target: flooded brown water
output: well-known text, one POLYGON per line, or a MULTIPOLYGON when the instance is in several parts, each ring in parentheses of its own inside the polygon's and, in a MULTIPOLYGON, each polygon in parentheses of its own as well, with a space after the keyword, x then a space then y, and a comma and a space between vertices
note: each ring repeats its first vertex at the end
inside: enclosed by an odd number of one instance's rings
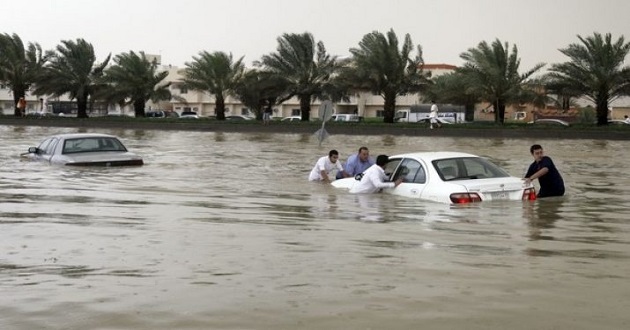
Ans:
POLYGON ((174 132, 104 129, 87 131, 117 134, 129 148, 145 157, 146 166, 131 168, 66 168, 22 161, 17 155, 49 135, 86 129, 0 126, 0 329, 466 329, 626 329, 630 327, 630 179, 627 141, 559 140, 534 140, 333 135, 320 147, 311 134, 174 132), (373 155, 436 150, 464 151, 489 157, 516 176, 522 176, 531 160, 528 147, 540 142, 559 168, 567 185, 567 196, 524 203, 485 203, 463 208, 383 195, 356 196, 306 179, 316 159, 334 148, 340 151, 342 160, 364 144, 373 155))

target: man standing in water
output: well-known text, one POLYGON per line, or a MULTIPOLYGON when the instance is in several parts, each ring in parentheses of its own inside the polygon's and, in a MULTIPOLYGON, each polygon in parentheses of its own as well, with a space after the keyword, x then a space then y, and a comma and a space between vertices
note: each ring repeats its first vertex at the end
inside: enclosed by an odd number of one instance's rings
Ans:
POLYGON ((375 163, 373 158, 370 157, 368 148, 363 146, 359 148, 357 153, 350 156, 344 166, 345 172, 346 173, 340 172, 337 173, 337 179, 340 179, 344 177, 344 173, 348 176, 354 176, 358 174, 362 173, 375 163))
POLYGON ((309 176, 309 181, 321 181, 327 183, 329 183, 335 179, 337 172, 342 172, 344 177, 347 177, 343 168, 340 161, 338 161, 339 155, 338 151, 333 149, 329 152, 328 156, 324 156, 318 159, 309 176))
POLYGON ((394 188, 402 183, 402 177, 393 182, 385 182, 388 178, 384 171, 384 168, 388 160, 388 155, 379 155, 376 160, 376 164, 373 165, 364 172, 359 182, 358 182, 350 189, 350 193, 375 193, 380 191, 385 188, 394 188))
POLYGON ((540 188, 537 197, 542 198, 542 197, 563 196, 565 192, 564 182, 562 177, 550 157, 545 156, 541 145, 536 144, 531 146, 530 152, 534 158, 534 162, 529 167, 524 179, 526 184, 530 184, 532 180, 539 179, 540 188))

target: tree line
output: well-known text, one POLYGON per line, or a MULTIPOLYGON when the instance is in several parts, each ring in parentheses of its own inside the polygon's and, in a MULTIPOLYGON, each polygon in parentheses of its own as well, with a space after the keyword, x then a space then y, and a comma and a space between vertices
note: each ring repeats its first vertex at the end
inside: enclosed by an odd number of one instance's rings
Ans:
MULTIPOLYGON (((407 33, 401 41, 391 29, 385 33, 375 31, 364 35, 357 47, 350 48, 350 58, 342 59, 327 52, 323 42, 316 42, 311 33, 286 33, 277 38, 278 45, 275 51, 263 56, 248 70, 243 63, 243 57, 234 58, 231 53, 202 51, 184 64, 183 88, 208 93, 216 98, 216 120, 225 120, 225 98, 231 94, 261 117, 264 110, 295 96, 299 101, 303 121, 310 120, 310 106, 315 99, 341 101, 362 90, 382 96, 384 104, 384 123, 394 123, 396 96, 417 93, 438 102, 464 105, 469 113, 473 111, 476 103, 485 102, 494 106, 495 122, 504 123, 506 105, 529 103, 542 107, 555 102, 561 109, 568 109, 574 99, 583 97, 593 102, 596 108, 598 125, 607 125, 608 104, 617 97, 630 95, 630 67, 624 65, 630 46, 621 35, 615 41, 610 34, 595 33, 588 37, 577 36, 579 41, 558 50, 568 58, 566 62, 551 65, 547 73, 538 78, 533 76, 547 64, 541 63, 521 72, 517 46, 497 39, 489 43, 484 41, 460 54, 465 63, 451 73, 432 78, 424 68, 422 47, 414 44, 407 33)), ((24 44, 18 34, 0 34, 0 81, 12 90, 18 116, 17 102, 29 90, 38 95, 67 96, 77 101, 78 117, 86 119, 89 102, 100 101, 109 104, 132 105, 137 118, 145 115, 145 103, 178 98, 170 93, 169 82, 164 81, 169 72, 160 71, 156 60, 150 61, 144 53, 131 51, 97 62, 92 44, 82 39, 64 40, 53 50, 44 51, 38 43, 24 44)))

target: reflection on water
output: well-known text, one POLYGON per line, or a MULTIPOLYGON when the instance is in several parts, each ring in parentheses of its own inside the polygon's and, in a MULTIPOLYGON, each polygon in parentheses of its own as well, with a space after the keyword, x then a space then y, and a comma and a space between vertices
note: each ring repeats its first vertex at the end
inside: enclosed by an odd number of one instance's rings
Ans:
POLYGON ((144 155, 146 166, 133 168, 66 168, 21 161, 18 155, 50 134, 94 130, 0 126, 0 297, 0 329, 209 329, 213 328, 336 329, 403 329, 430 328, 503 329, 548 328, 617 329, 627 327, 629 257, 630 181, 626 168, 630 158, 623 141, 556 141, 331 135, 320 147, 313 134, 255 134, 126 130, 98 130, 121 137, 130 149, 144 155), (332 149, 339 150, 342 160, 365 144, 373 154, 397 154, 412 151, 453 150, 485 155, 516 176, 522 176, 531 160, 529 145, 540 142, 559 168, 567 184, 567 196, 522 203, 491 203, 461 206, 435 204, 388 195, 354 195, 305 179, 316 160, 332 149), (537 318, 531 317, 535 305, 537 318), (547 316, 539 311, 554 311, 547 316))

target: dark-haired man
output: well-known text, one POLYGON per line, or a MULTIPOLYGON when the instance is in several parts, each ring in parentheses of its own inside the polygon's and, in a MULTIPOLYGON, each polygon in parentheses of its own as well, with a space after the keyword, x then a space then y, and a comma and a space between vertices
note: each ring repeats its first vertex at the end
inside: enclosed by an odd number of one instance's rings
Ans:
POLYGON ((395 182, 385 182, 388 178, 384 171, 384 168, 388 161, 388 155, 379 155, 376 160, 376 164, 373 165, 364 172, 360 181, 358 182, 350 189, 350 193, 375 193, 380 191, 385 188, 395 188, 402 182, 402 178, 397 179, 395 182))
POLYGON ((337 172, 345 173, 340 161, 338 161, 339 155, 338 151, 333 149, 334 150, 330 150, 328 156, 324 156, 318 159, 309 176, 309 181, 321 181, 329 183, 335 179, 337 172))
POLYGON ((537 197, 542 198, 542 197, 563 196, 565 192, 564 182, 562 177, 550 157, 544 156, 542 145, 535 144, 530 147, 530 152, 534 158, 534 162, 529 167, 524 179, 526 184, 530 184, 534 180, 538 179, 540 187, 537 197))

